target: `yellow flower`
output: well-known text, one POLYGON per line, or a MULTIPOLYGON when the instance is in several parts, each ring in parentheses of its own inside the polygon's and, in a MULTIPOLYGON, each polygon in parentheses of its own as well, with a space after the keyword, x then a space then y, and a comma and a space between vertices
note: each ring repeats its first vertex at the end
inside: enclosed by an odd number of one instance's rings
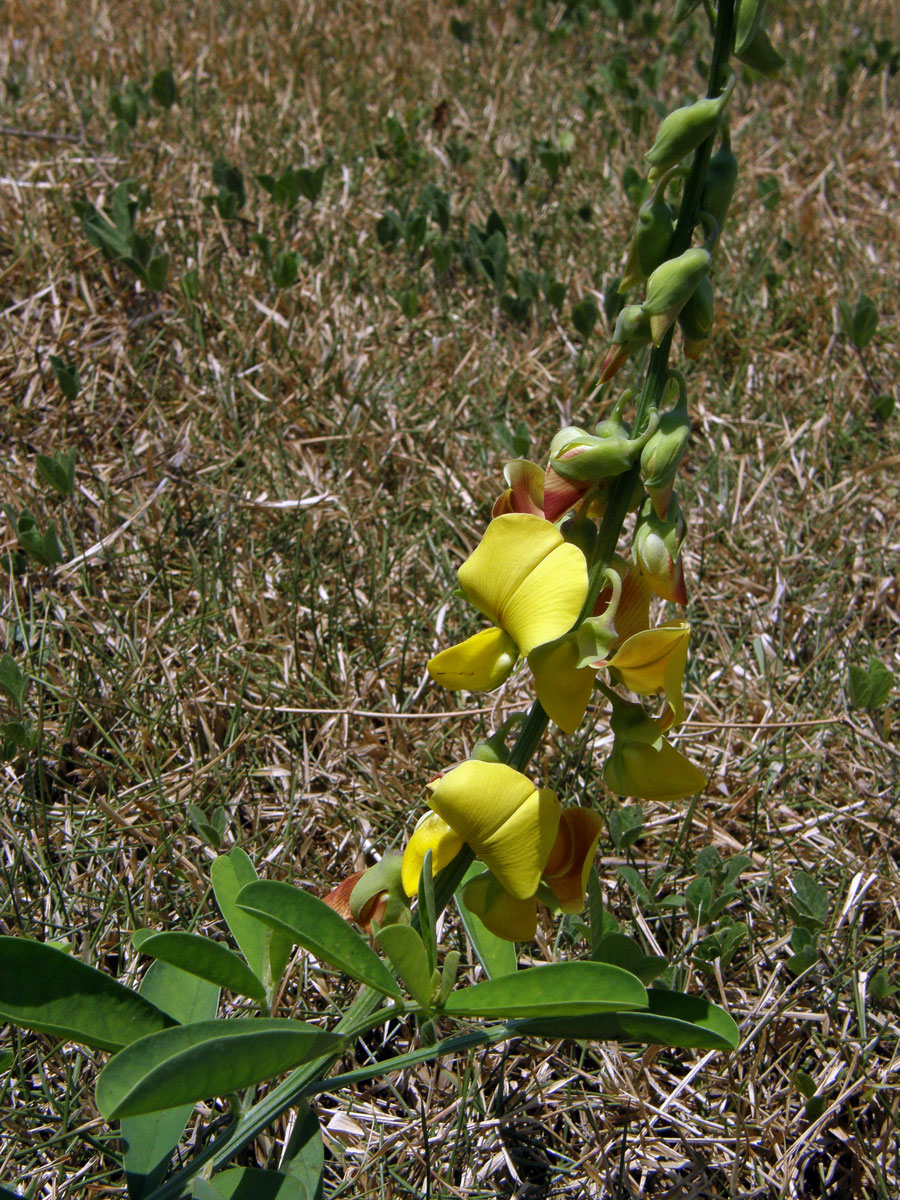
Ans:
POLYGON ((591 810, 578 807, 563 810, 556 841, 546 864, 543 878, 559 902, 562 912, 577 913, 583 909, 587 881, 602 828, 601 815, 591 810))
POLYGON ((661 723, 649 717, 638 705, 616 700, 611 724, 615 737, 612 752, 604 767, 604 780, 611 790, 619 795, 666 802, 684 799, 706 787, 707 777, 662 736, 661 723))
POLYGON ((684 705, 682 689, 691 626, 685 621, 672 620, 655 628, 639 632, 628 638, 605 664, 610 669, 614 678, 639 695, 651 695, 661 691, 665 693, 668 709, 659 727, 663 732, 672 726, 680 724, 684 718, 684 705))
POLYGON ((534 514, 509 512, 492 520, 479 546, 459 569, 458 576, 464 596, 490 620, 494 627, 432 657, 427 668, 434 679, 452 690, 494 688, 508 676, 519 656, 527 656, 534 648, 563 636, 577 620, 588 591, 587 566, 582 551, 567 542, 553 525, 534 514))
POLYGON ((536 788, 527 777, 503 763, 468 760, 428 785, 430 805, 437 819, 427 817, 420 821, 404 854, 402 876, 406 893, 414 895, 426 850, 432 848, 435 871, 453 858, 464 842, 497 878, 503 888, 518 900, 534 896, 546 862, 555 841, 561 808, 553 790, 536 788))
POLYGON ((535 937, 537 918, 537 902, 535 897, 519 899, 509 894, 491 872, 484 872, 470 880, 463 889, 462 898, 467 908, 478 917, 489 931, 499 937, 512 941, 530 941, 535 937))

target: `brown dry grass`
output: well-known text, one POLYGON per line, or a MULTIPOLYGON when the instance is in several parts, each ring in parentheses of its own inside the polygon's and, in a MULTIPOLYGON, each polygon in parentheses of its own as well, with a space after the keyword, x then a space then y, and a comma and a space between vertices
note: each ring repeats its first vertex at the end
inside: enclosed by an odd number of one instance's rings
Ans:
MULTIPOLYGON (((448 34, 446 6, 381 4, 71 4, 7 4, 0 59, 6 90, 0 194, 0 368, 5 501, 58 523, 68 565, 3 580, 2 644, 33 677, 27 711, 40 732, 40 753, 3 766, 1 931, 66 939, 90 961, 130 977, 139 965, 127 934, 143 924, 219 929, 206 878, 214 851, 186 817, 186 805, 226 810, 228 830, 269 875, 323 889, 403 837, 429 771, 460 758, 485 727, 526 700, 517 683, 462 716, 425 681, 424 662, 467 619, 448 595, 455 568, 479 538, 505 457, 491 424, 528 422, 537 459, 560 421, 586 422, 601 336, 581 355, 569 303, 604 290, 618 269, 633 215, 618 180, 649 142, 654 110, 639 73, 664 51, 669 17, 656 34, 598 13, 556 41, 512 7, 466 6, 476 40, 466 49, 448 34), (403 317, 398 298, 421 278, 402 248, 387 256, 373 234, 378 216, 431 181, 451 193, 455 230, 496 208, 508 223, 514 268, 547 269, 569 285, 566 305, 515 324, 498 313, 488 290, 457 270, 436 283, 423 271, 419 316, 403 317), (99 203, 125 177, 152 189, 141 223, 172 253, 168 288, 151 298, 86 242, 71 203, 77 194, 99 203), (117 138, 108 109, 111 92, 172 65, 181 101, 117 138), (252 182, 254 172, 328 160, 324 196, 288 221, 252 182), (555 186, 536 164, 520 192, 505 163, 571 128, 577 150, 555 186), (205 205, 217 154, 244 169, 249 203, 232 223, 205 205), (77 495, 62 505, 35 483, 35 453, 78 451, 77 495), (260 231, 301 255, 298 285, 277 293, 249 236, 260 231), (61 398, 47 356, 66 353, 78 364, 84 386, 74 403, 61 398), (637 96, 623 99, 598 74, 616 53, 627 59, 637 96), (384 121, 392 113, 410 130, 411 159, 391 151, 384 121), (582 92, 593 80, 607 108, 589 116, 582 92), (195 304, 177 286, 192 267, 201 287, 195 304)), ((646 808, 646 834, 627 858, 666 892, 683 892, 702 846, 751 856, 729 915, 748 924, 749 940, 730 964, 703 971, 683 957, 678 981, 727 1006, 742 1026, 743 1047, 734 1057, 525 1042, 323 1099, 328 1195, 341 1196, 807 1196, 896 1196, 897 1003, 870 998, 872 976, 893 966, 899 941, 896 698, 875 715, 847 707, 847 667, 874 656, 899 669, 897 423, 873 418, 871 386, 835 324, 835 301, 867 292, 882 318, 867 364, 883 391, 898 371, 897 316, 898 74, 851 64, 840 100, 840 55, 900 37, 892 4, 795 5, 777 31, 794 53, 782 80, 738 88, 732 123, 743 175, 717 269, 718 322, 710 350, 689 375, 696 428, 682 489, 690 516, 692 663, 686 746, 712 773, 710 790, 690 812, 646 808), (798 980, 788 971, 791 883, 803 869, 831 896, 818 967, 798 980), (810 1121, 795 1079, 801 1070, 815 1082, 825 1107, 810 1121), (767 211, 756 189, 774 179, 781 199, 767 211)), ((92 1064, 41 1039, 7 1032, 16 1063, 0 1083, 5 1128, 0 1180, 42 1196, 121 1193, 92 1104, 92 1064)), ((626 861, 607 844, 602 864, 610 909, 625 926, 672 953, 708 931, 638 903, 615 870, 626 861)), ((603 724, 568 744, 552 738, 539 767, 567 799, 585 795, 609 812, 599 777, 603 724)), ((693 41, 669 56, 659 96, 668 106, 695 88, 693 41)), ((242 1160, 276 1163, 281 1129, 242 1160)), ((535 953, 554 949, 549 925, 535 953)))

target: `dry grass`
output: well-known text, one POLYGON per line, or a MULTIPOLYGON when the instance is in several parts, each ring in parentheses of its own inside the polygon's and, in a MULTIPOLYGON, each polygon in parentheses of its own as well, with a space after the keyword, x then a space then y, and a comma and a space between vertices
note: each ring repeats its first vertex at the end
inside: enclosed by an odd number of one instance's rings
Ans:
MULTIPOLYGON (((459 759, 485 728, 526 700, 518 683, 461 714, 426 682, 425 659, 467 620, 449 594, 456 567, 480 536, 506 457, 493 425, 528 423, 536 459, 561 421, 587 423, 601 335, 581 351, 570 303, 605 290, 619 268, 633 214, 619 180, 651 140, 655 94, 668 106, 697 87, 692 66, 702 35, 668 51, 669 17, 648 33, 645 4, 625 23, 596 11, 566 32, 563 7, 466 5, 475 40, 465 48, 448 33, 446 5, 285 4, 27 4, 11 0, 0 40, 5 160, 0 185, 0 367, 5 501, 58 527, 67 564, 3 577, 0 644, 33 679, 26 703, 39 748, 3 764, 0 931, 67 940, 89 961, 131 978, 139 964, 128 935, 138 925, 220 929, 206 879, 214 853, 186 809, 225 810, 226 842, 244 845, 266 874, 323 890, 403 837, 430 771, 459 759), (498 211, 510 230, 510 272, 546 270, 569 286, 561 311, 540 303, 523 323, 504 317, 489 289, 456 266, 439 277, 401 246, 388 255, 375 238, 376 219, 432 182, 450 193, 454 234, 498 211), (100 204, 127 178, 151 191, 138 223, 172 254, 167 289, 152 297, 87 242, 72 204, 78 195, 100 204), (181 100, 117 134, 109 97, 171 65, 181 100), (322 199, 284 215, 253 181, 254 173, 328 162, 322 199), (72 449, 78 456, 76 496, 62 503, 35 480, 35 454, 72 449), (242 167, 249 198, 234 221, 207 204, 217 155, 242 167), (275 290, 252 234, 299 254, 298 284, 275 290), (556 183, 537 162, 533 145, 571 129, 577 143, 556 183), (49 355, 70 355, 83 380, 77 399, 62 398, 49 355), (634 94, 618 93, 601 72, 623 55, 634 94), (524 188, 508 172, 510 155, 532 160, 524 188), (666 67, 659 89, 641 77, 663 54, 666 67), (402 293, 419 288, 419 315, 403 316, 402 293), (389 137, 391 114, 409 134, 405 147, 389 137), (194 301, 178 285, 192 268, 199 283, 194 301), (591 115, 587 83, 605 102, 591 115)), ((782 81, 738 86, 732 128, 743 172, 717 269, 718 321, 710 349, 689 375, 695 431, 682 489, 689 517, 693 650, 686 746, 713 776, 707 795, 686 812, 645 806, 645 836, 624 856, 608 843, 602 863, 610 910, 625 927, 676 958, 676 982, 728 1006, 745 1038, 734 1057, 523 1042, 322 1099, 328 1196, 886 1197, 898 1194, 897 1002, 871 994, 880 967, 892 976, 899 936, 896 695, 874 715, 847 706, 847 667, 875 657, 899 669, 897 422, 873 417, 871 386, 835 324, 835 302, 867 292, 882 316, 867 362, 881 392, 898 372, 895 197, 900 193, 900 84, 872 47, 900 36, 892 4, 794 5, 777 34, 793 51, 782 81), (703 846, 750 857, 727 915, 748 925, 748 939, 730 962, 698 966, 689 946, 713 931, 654 901, 685 890, 703 846), (791 886, 804 870, 828 896, 817 966, 798 979, 788 970, 791 886), (632 894, 617 867, 635 865, 655 892, 650 904, 632 894), (825 1104, 809 1115, 796 1073, 810 1076, 825 1104), (775 180, 780 194, 770 210, 756 194, 775 180)), ((4 1127, 0 1180, 34 1196, 124 1194, 92 1103, 92 1060, 12 1029, 3 1036, 16 1057, 0 1081, 4 1127)), ((563 795, 613 807, 598 778, 605 728, 601 721, 573 742, 551 739, 539 766, 563 795)), ((282 1128, 241 1161, 275 1164, 282 1128)), ((556 935, 548 925, 533 952, 552 953, 556 935)), ((395 1053, 411 1032, 390 1031, 395 1053)))

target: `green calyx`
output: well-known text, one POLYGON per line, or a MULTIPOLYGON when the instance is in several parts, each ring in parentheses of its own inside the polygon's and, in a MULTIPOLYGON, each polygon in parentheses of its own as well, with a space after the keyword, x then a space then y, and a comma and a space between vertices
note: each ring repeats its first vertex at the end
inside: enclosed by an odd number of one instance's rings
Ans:
POLYGON ((714 219, 720 231, 724 226, 736 184, 738 172, 738 161, 731 149, 729 132, 727 126, 723 124, 720 147, 710 160, 701 195, 700 210, 709 213, 714 219))
POLYGON ((641 457, 641 477, 657 517, 661 519, 666 518, 678 470, 691 430, 686 393, 680 373, 672 372, 679 384, 679 397, 675 407, 660 417, 658 429, 643 449, 641 457))
POLYGON ((657 346, 668 329, 709 271, 712 259, 708 250, 700 248, 691 248, 679 256, 664 263, 653 272, 648 281, 646 298, 642 307, 644 312, 649 316, 653 344, 657 346))
POLYGON ((570 480, 596 482, 619 476, 629 470, 658 425, 658 416, 653 413, 647 427, 639 437, 631 438, 629 428, 622 418, 622 410, 633 394, 627 390, 615 405, 609 417, 597 425, 594 436, 579 427, 568 427, 560 431, 550 443, 550 466, 562 477, 570 480))
POLYGON ((711 333, 714 320, 714 300, 712 284, 708 276, 703 278, 696 289, 678 315, 678 322, 684 338, 684 348, 685 356, 690 359, 698 358, 711 333))
POLYGON ((665 188, 679 168, 674 168, 659 179, 650 197, 641 207, 630 245, 628 257, 618 290, 621 294, 642 282, 666 259, 675 232, 675 220, 672 208, 664 197, 665 188))

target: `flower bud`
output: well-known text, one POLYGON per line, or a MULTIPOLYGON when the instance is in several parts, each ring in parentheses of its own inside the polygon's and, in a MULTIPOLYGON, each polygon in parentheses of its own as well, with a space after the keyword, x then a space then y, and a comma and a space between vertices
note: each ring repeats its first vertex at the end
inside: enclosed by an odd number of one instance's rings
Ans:
POLYGON ((654 432, 658 420, 654 414, 645 431, 636 438, 631 438, 628 427, 621 418, 621 409, 627 393, 606 420, 598 425, 596 434, 592 435, 578 427, 566 427, 555 436, 550 447, 550 465, 556 473, 567 479, 596 482, 619 476, 631 468, 638 454, 654 432))
POLYGON ((661 520, 666 517, 678 470, 691 430, 691 424, 687 409, 686 392, 682 387, 676 407, 661 416, 657 430, 642 451, 641 460, 641 477, 656 514, 661 520))
POLYGON ((677 317, 683 336, 684 355, 691 360, 699 358, 710 336, 714 321, 714 304, 712 284, 708 277, 704 277, 677 317))
POLYGON ((659 187, 651 200, 641 207, 633 235, 625 268, 618 289, 619 293, 623 293, 642 282, 666 259, 675 229, 675 222, 672 208, 660 193, 659 187))
POLYGON ((680 604, 687 602, 681 551, 686 532, 686 523, 676 496, 672 495, 664 521, 657 516, 650 498, 643 504, 632 547, 632 557, 653 592, 663 599, 680 604))
POLYGON ((690 248, 679 256, 664 263, 655 270, 648 280, 646 298, 642 308, 649 317, 651 334, 654 345, 658 345, 668 329, 709 271, 711 264, 711 255, 705 248, 690 248))
POLYGON ((723 111, 735 86, 735 77, 732 73, 721 95, 714 99, 705 98, 673 111, 662 122, 653 145, 644 157, 653 169, 651 175, 651 183, 696 148, 716 130, 723 111))
POLYGON ((738 162, 731 149, 728 126, 723 124, 720 147, 710 160, 700 199, 700 211, 709 213, 714 219, 720 232, 724 226, 736 184, 738 169, 738 162))
POLYGON ((603 384, 611 380, 629 357, 651 343, 652 337, 649 315, 645 312, 642 305, 626 305, 619 313, 611 340, 612 344, 602 367, 599 383, 603 384))

